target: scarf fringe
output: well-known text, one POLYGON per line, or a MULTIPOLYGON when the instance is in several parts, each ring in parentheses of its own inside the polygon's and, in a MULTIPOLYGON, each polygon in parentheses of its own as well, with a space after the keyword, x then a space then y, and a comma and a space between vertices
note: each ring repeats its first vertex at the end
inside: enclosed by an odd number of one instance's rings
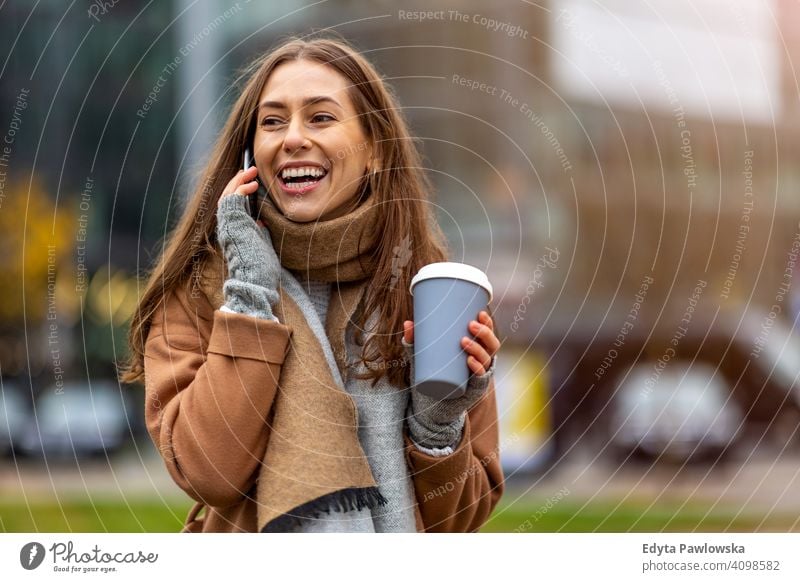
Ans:
POLYGON ((282 533, 291 532, 301 525, 303 521, 312 518, 319 518, 323 512, 329 515, 331 509, 343 513, 349 511, 355 511, 364 508, 372 509, 378 506, 388 505, 388 501, 375 486, 363 488, 347 488, 327 494, 303 504, 267 523, 262 529, 261 533, 282 533))

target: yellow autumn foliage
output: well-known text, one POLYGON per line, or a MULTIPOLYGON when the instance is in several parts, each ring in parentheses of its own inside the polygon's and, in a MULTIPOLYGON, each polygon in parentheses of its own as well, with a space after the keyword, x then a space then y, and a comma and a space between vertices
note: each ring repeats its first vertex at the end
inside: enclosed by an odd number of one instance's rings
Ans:
POLYGON ((40 181, 35 178, 29 182, 24 180, 9 184, 0 209, 0 247, 3 257, 0 266, 0 325, 6 328, 19 325, 26 321, 28 325, 36 325, 47 316, 49 284, 51 304, 58 294, 55 290, 64 279, 71 276, 72 260, 75 247, 75 235, 76 225, 75 214, 62 199, 59 208, 55 207, 55 198, 43 189, 40 181))

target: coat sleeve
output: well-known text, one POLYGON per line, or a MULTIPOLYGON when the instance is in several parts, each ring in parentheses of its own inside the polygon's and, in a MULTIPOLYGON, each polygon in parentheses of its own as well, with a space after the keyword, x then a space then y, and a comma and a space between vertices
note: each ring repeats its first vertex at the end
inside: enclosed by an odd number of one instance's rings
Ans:
POLYGON ((504 491, 504 481, 499 454, 499 440, 497 420, 497 406, 493 378, 485 395, 468 411, 459 445, 451 455, 434 457, 419 450, 410 439, 406 428, 405 441, 406 458, 412 473, 416 498, 426 532, 476 532, 488 520, 504 491))
POLYGON ((203 321, 173 293, 155 315, 145 343, 145 416, 148 432, 164 460, 171 477, 191 498, 216 507, 225 507, 241 501, 254 484, 269 438, 269 417, 291 332, 290 328, 277 322, 237 313, 228 313, 208 307, 209 321, 203 321))

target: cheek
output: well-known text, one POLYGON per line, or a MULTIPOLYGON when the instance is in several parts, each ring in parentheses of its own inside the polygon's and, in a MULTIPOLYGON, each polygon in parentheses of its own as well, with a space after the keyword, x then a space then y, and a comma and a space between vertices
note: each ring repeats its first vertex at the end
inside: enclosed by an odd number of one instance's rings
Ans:
POLYGON ((353 156, 352 156, 341 164, 337 177, 340 188, 344 188, 349 191, 356 188, 364 174, 364 166, 360 161, 353 156))
POLYGON ((260 134, 254 141, 254 146, 256 150, 256 153, 262 157, 274 157, 275 153, 279 147, 279 141, 275 138, 268 135, 260 134))
POLYGON ((338 160, 340 175, 345 176, 349 179, 352 180, 362 176, 365 172, 367 164, 367 158, 363 153, 350 150, 347 156, 340 160, 338 160))
POLYGON ((357 128, 349 128, 329 134, 327 154, 334 164, 339 166, 341 172, 350 176, 364 174, 368 159, 368 141, 361 131, 357 128))

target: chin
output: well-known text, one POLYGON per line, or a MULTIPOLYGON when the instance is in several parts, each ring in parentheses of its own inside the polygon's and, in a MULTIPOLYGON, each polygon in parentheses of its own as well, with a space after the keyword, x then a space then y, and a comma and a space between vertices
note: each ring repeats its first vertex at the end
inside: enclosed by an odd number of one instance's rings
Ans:
POLYGON ((314 209, 304 207, 304 205, 300 205, 292 206, 291 201, 282 210, 282 212, 286 218, 294 222, 301 223, 313 222, 319 218, 320 213, 314 209))
POLYGON ((318 217, 314 216, 305 216, 299 213, 294 214, 285 215, 287 219, 293 222, 298 223, 307 223, 316 221, 318 217))

